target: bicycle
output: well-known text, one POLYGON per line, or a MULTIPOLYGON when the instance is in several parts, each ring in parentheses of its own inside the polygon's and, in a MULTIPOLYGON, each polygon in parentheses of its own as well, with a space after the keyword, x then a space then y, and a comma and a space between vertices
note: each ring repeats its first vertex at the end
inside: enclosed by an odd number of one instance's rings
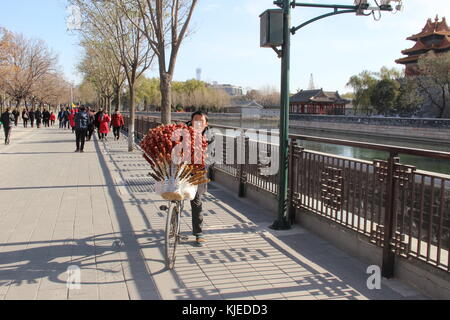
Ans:
POLYGON ((175 201, 170 201, 168 206, 161 206, 160 209, 162 211, 167 211, 167 215, 165 241, 165 247, 166 265, 169 270, 173 270, 175 268, 176 256, 177 245, 183 240, 187 240, 187 237, 183 237, 180 232, 181 230, 180 220, 181 216, 184 206, 184 200, 179 200, 175 201))

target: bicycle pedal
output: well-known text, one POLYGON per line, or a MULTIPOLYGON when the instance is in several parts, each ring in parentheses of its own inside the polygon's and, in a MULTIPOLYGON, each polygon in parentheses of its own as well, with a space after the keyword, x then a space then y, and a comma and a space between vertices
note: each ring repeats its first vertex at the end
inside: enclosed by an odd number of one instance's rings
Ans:
POLYGON ((180 240, 183 241, 188 241, 189 239, 189 237, 187 236, 180 236, 180 240))

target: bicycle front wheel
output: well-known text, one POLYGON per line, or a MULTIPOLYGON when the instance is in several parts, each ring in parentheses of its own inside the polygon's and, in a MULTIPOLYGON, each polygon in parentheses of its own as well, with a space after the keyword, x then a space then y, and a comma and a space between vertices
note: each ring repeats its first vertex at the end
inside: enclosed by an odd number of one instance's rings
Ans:
POLYGON ((169 270, 173 270, 175 265, 176 257, 176 251, 179 240, 180 222, 179 223, 180 213, 179 203, 175 204, 171 204, 168 211, 168 215, 166 225, 166 264, 169 270))

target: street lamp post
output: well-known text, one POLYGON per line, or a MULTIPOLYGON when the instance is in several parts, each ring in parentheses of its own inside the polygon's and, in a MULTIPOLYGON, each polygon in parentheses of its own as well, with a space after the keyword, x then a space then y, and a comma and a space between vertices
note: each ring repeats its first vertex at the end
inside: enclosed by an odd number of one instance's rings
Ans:
POLYGON ((281 75, 280 130, 279 157, 279 181, 278 204, 278 218, 272 226, 273 229, 278 230, 286 230, 291 228, 288 216, 288 174, 289 122, 290 85, 290 41, 291 35, 290 31, 291 25, 291 11, 290 0, 283 0, 281 4, 283 21, 283 43, 281 52, 277 52, 281 58, 281 75))
POLYGON ((349 13, 355 13, 356 15, 367 16, 374 15, 374 11, 394 11, 390 2, 396 2, 396 10, 401 10, 402 6, 402 0, 382 0, 374 7, 370 7, 368 0, 354 0, 354 5, 317 4, 311 3, 301 3, 289 0, 278 0, 273 3, 282 9, 275 9, 268 10, 261 15, 261 47, 269 47, 273 49, 281 59, 281 87, 280 120, 280 133, 279 154, 280 158, 279 183, 279 196, 278 217, 271 227, 277 230, 286 230, 291 228, 289 213, 288 197, 289 143, 289 125, 290 91, 289 87, 290 75, 290 44, 291 34, 293 35, 300 29, 312 23, 321 19, 340 14, 349 13), (296 27, 291 27, 291 9, 297 7, 304 7, 326 9, 332 9, 332 11, 309 20, 296 27), (279 28, 279 23, 282 23, 283 29, 279 28), (282 22, 278 18, 282 14, 282 22), (276 47, 281 46, 281 50, 276 47))

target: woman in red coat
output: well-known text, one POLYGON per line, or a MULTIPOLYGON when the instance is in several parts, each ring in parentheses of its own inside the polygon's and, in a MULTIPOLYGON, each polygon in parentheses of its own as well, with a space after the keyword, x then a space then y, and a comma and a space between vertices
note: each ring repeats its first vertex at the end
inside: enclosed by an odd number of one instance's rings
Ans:
POLYGON ((72 129, 72 133, 76 132, 75 131, 75 122, 74 117, 75 119, 75 114, 76 113, 73 112, 69 113, 68 120, 69 118, 70 125, 72 129))
POLYGON ((56 116, 52 111, 50 117, 51 126, 53 126, 56 120, 56 116))
POLYGON ((107 137, 108 132, 109 134, 109 124, 111 120, 111 119, 107 112, 105 111, 99 115, 99 119, 98 120, 100 124, 99 129, 100 135, 101 133, 101 139, 99 140, 105 140, 107 137))
POLYGON ((116 140, 119 140, 120 138, 120 132, 121 128, 125 125, 123 116, 122 115, 118 109, 116 109, 116 111, 112 116, 112 122, 113 132, 116 140))

